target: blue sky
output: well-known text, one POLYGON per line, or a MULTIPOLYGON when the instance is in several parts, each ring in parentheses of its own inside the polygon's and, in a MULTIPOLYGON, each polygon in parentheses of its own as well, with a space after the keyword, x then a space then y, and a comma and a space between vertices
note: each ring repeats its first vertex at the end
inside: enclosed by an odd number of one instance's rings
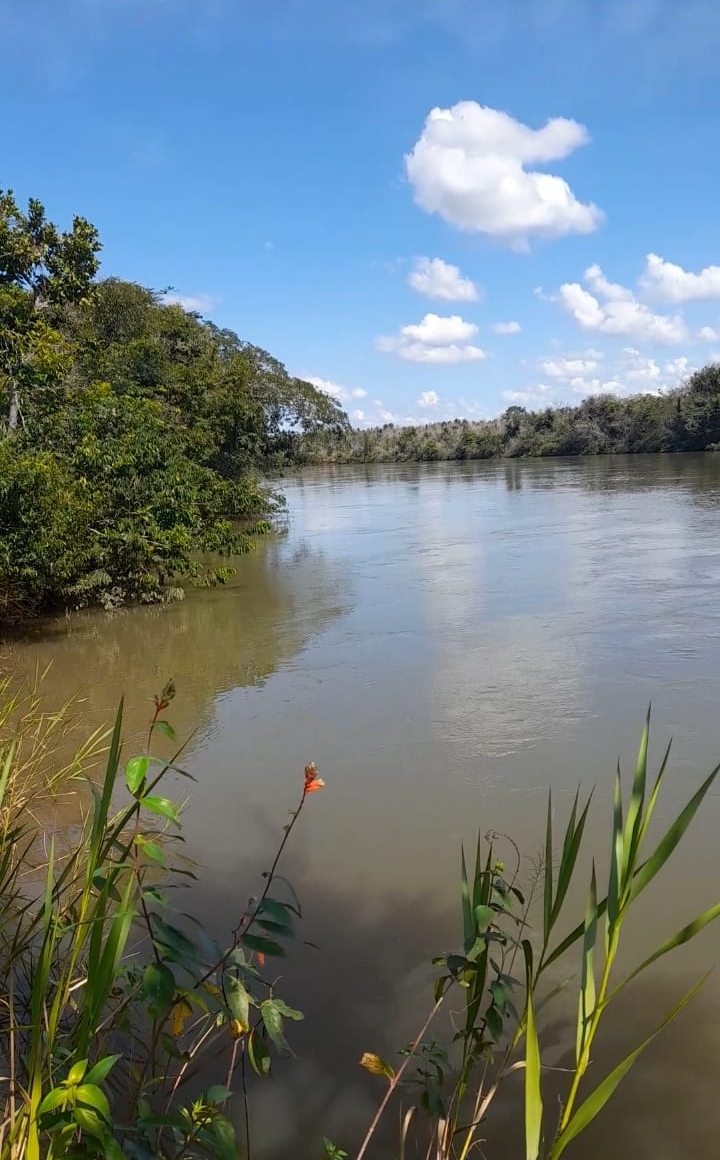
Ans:
POLYGON ((720 13, 719 0, 0 0, 5 89, 0 185, 44 201, 51 218, 65 225, 77 211, 98 225, 104 242, 103 271, 161 288, 172 285, 180 297, 338 395, 360 424, 496 414, 515 401, 535 408, 605 390, 620 394, 663 389, 720 354, 720 104, 717 95, 720 13))

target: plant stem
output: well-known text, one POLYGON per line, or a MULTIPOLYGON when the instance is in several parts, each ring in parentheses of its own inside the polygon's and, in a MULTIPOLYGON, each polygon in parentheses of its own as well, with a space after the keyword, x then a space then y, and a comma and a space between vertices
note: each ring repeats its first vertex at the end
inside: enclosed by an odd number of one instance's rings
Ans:
POLYGON ((610 977, 617 951, 619 936, 619 928, 615 927, 611 933, 608 942, 608 949, 596 1001, 591 1020, 580 1057, 574 1073, 567 1100, 562 1113, 558 1129, 558 1136, 564 1131, 571 1119, 578 1093, 580 1084, 589 1064, 590 1054, 595 1036, 605 1007, 605 999, 609 985, 610 977))
POLYGON ((416 1050, 432 1021, 443 1003, 445 996, 441 995, 434 1005, 411 1046, 402 1064, 394 1074, 390 1082, 383 1098, 371 1122, 354 1160, 362 1160, 388 1104, 416 1050))

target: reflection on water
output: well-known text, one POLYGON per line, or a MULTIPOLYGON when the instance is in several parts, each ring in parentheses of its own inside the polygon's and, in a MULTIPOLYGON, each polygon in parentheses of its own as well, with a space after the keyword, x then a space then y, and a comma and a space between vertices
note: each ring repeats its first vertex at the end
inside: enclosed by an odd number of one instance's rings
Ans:
POLYGON ((70 691, 79 691, 83 699, 83 711, 92 727, 111 718, 122 695, 126 698, 126 737, 138 744, 145 736, 152 699, 170 677, 174 677, 181 693, 172 709, 178 735, 198 730, 202 738, 213 728, 216 698, 229 690, 246 686, 261 687, 278 668, 294 661, 310 639, 347 607, 352 598, 351 579, 340 566, 301 540, 292 543, 270 538, 258 541, 256 550, 239 561, 238 576, 227 585, 208 590, 190 590, 185 601, 163 608, 149 607, 102 614, 94 611, 44 622, 29 641, 10 644, 3 650, 2 666, 20 665, 29 673, 53 663, 42 687, 50 703, 62 703, 70 691))
MULTIPOLYGON (((151 694, 172 673, 180 690, 172 715, 180 731, 200 726, 189 760, 201 783, 188 814, 189 843, 206 870, 194 905, 219 928, 242 907, 298 793, 304 763, 315 759, 328 787, 309 801, 287 867, 304 900, 308 935, 322 949, 299 948, 283 990, 309 1017, 292 1035, 299 1057, 259 1094, 270 1159, 316 1157, 323 1132, 349 1145, 370 1110, 378 1088, 354 1063, 364 1049, 387 1052, 406 1041, 427 992, 424 962, 452 938, 459 842, 489 828, 511 833, 530 857, 539 846, 547 785, 561 813, 578 783, 599 786, 587 839, 604 873, 613 770, 619 753, 629 768, 645 708, 653 700, 656 724, 653 761, 671 733, 677 740, 658 825, 666 822, 720 753, 717 705, 720 673, 720 457, 710 455, 522 463, 377 467, 315 471, 287 481, 291 532, 241 562, 237 581, 230 588, 194 594, 176 608, 80 617, 50 627, 12 652, 28 665, 52 659, 55 694, 82 684, 93 720, 109 713, 123 688, 127 694, 131 734, 141 735, 151 694)), ((619 1160, 707 1160, 716 1153, 720 983, 713 979, 671 1032, 654 1047, 604 1119, 571 1155, 605 1160, 610 1144, 619 1160)), ((651 891, 625 951, 628 963, 720 896, 720 794, 712 796, 670 878, 651 891)), ((720 952, 720 931, 713 928, 633 991, 608 1028, 596 1064, 599 1075, 628 1048, 720 952)), ((488 1154, 506 1160, 521 1154, 512 1134, 518 1107, 512 1091, 504 1102, 488 1154)), ((560 1066, 570 1012, 561 999, 545 1035, 560 1066)))

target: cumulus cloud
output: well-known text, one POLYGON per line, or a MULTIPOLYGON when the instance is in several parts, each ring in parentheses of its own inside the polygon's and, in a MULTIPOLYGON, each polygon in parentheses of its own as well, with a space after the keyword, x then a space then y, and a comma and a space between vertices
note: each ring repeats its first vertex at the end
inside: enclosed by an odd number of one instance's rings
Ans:
POLYGON ((179 305, 185 310, 189 312, 196 312, 205 315, 211 313, 218 304, 218 299, 208 294, 184 295, 172 291, 162 295, 161 302, 166 305, 179 305))
POLYGON ((434 391, 423 391, 416 402, 422 408, 433 408, 438 406, 440 402, 440 396, 434 391))
POLYGON ((685 355, 666 361, 643 354, 637 347, 627 346, 607 364, 602 353, 594 350, 538 360, 537 367, 539 373, 553 381, 533 384, 524 390, 505 394, 506 401, 538 406, 574 404, 589 396, 602 394, 631 395, 640 393, 659 394, 677 386, 697 369, 685 355))
POLYGON ((703 326, 698 333, 698 337, 703 340, 712 342, 720 340, 720 330, 709 326, 703 326))
POLYGON ((438 258, 419 257, 415 261, 415 266, 408 276, 407 282, 410 287, 429 298, 447 301, 477 301, 479 297, 478 288, 472 280, 463 276, 459 268, 438 258))
POLYGON ((688 329, 684 320, 679 314, 667 315, 654 313, 636 298, 631 290, 606 280, 599 266, 593 265, 586 270, 584 280, 594 293, 577 283, 565 283, 560 287, 559 300, 565 309, 583 329, 612 337, 627 337, 660 344, 675 344, 688 339, 688 329))
POLYGON ((433 108, 411 152, 405 156, 406 173, 413 188, 416 203, 427 212, 438 214, 447 222, 463 230, 487 234, 509 244, 525 245, 531 236, 557 237, 574 233, 587 234, 599 227, 604 215, 596 205, 579 201, 564 178, 525 167, 563 159, 590 139, 585 127, 570 119, 553 117, 541 129, 533 129, 506 113, 471 101, 461 101, 450 108, 433 108))
POLYGON ((593 352, 592 357, 579 357, 542 360, 540 364, 541 371, 548 377, 559 380, 570 380, 597 371, 602 357, 593 352))
POLYGON ((641 288, 665 301, 679 303, 708 299, 720 298, 720 265, 709 265, 697 273, 686 271, 679 265, 665 261, 662 257, 652 253, 647 255, 645 271, 640 281, 641 288))
POLYGON ((496 334, 501 335, 513 335, 521 332, 521 325, 516 321, 510 321, 506 322, 498 322, 494 324, 493 329, 496 334))
POLYGON ((314 376, 306 376, 305 380, 320 390, 341 402, 346 403, 353 399, 362 399, 367 397, 367 392, 360 388, 348 388, 327 380, 314 376))
POLYGON ((376 341, 376 346, 379 351, 392 354, 407 362, 446 364, 480 360, 486 357, 485 352, 469 341, 477 334, 478 327, 456 315, 444 316, 428 312, 419 323, 406 325, 395 336, 380 336, 376 341))

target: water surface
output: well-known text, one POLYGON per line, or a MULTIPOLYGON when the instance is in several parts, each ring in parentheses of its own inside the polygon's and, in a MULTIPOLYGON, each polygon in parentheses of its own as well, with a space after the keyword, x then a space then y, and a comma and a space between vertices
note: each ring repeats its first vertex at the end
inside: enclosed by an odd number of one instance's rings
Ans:
MULTIPOLYGON (((177 607, 77 616, 44 626, 32 640, 4 649, 4 660, 32 666, 53 660, 47 694, 58 697, 81 686, 93 724, 108 716, 124 690, 130 739, 140 743, 152 694, 172 675, 179 687, 172 718, 180 731, 197 728, 187 760, 200 780, 187 816, 190 845, 203 865, 201 910, 219 925, 242 906, 297 796, 304 764, 315 759, 328 788, 309 800, 287 867, 305 902, 307 934, 321 950, 299 947, 283 987, 308 1016, 293 1038, 300 1057, 259 1095, 267 1150, 273 1158, 319 1156, 322 1133, 351 1143, 358 1125, 370 1114, 377 1089, 354 1065, 362 1051, 402 1047, 428 992, 424 961, 454 940, 458 847, 480 828, 509 832, 530 860, 542 841, 547 787, 562 816, 576 787, 598 785, 588 842, 604 874, 612 782, 618 755, 630 773, 644 712, 653 701, 655 762, 671 734, 676 745, 658 823, 666 822, 720 756, 720 457, 707 455, 491 464, 407 466, 317 470, 285 482, 291 516, 288 536, 260 543, 228 588, 193 593, 177 607)), ((720 984, 712 980, 676 1026, 651 1051, 603 1119, 571 1155, 604 1160, 611 1146, 618 1160, 714 1158, 720 1129, 720 984)), ((628 964, 720 896, 720 791, 712 795, 669 875, 649 894, 627 946, 628 964)), ((594 1067, 608 1070, 720 953, 719 926, 633 988, 610 1025, 594 1067)), ((516 1091, 500 1110, 488 1156, 515 1158, 516 1091)), ((570 1002, 561 998, 547 1035, 553 1062, 561 1062, 570 1002)))

